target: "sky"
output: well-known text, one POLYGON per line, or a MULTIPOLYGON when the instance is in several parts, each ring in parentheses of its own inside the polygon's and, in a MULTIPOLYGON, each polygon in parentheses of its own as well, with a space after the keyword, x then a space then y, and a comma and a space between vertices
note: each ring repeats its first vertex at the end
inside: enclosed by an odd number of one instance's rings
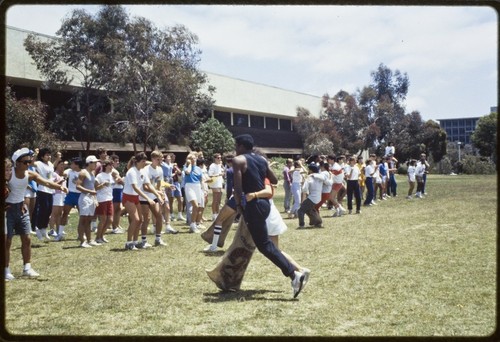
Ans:
MULTIPOLYGON (((497 106, 498 84, 498 17, 494 9, 486 6, 345 6, 325 5, 321 6, 303 5, 294 6, 204 5, 126 5, 130 17, 145 17, 161 29, 182 24, 199 37, 198 47, 202 50, 200 70, 316 96, 327 94, 332 96, 341 90, 354 94, 372 82, 371 74, 382 63, 392 70, 408 74, 410 85, 405 103, 407 112, 419 111, 424 120, 483 116, 490 113, 490 107, 497 106)), ((74 9, 81 8, 95 14, 100 6, 80 5, 17 5, 7 9, 5 23, 10 26, 54 36, 64 18, 74 9)))

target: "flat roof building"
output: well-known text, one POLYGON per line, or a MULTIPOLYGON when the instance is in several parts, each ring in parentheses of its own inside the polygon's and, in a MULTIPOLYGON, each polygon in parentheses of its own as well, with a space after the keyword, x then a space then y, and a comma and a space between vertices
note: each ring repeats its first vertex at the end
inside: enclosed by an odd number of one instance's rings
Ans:
MULTIPOLYGON (((233 135, 248 133, 253 135, 258 146, 266 153, 272 155, 290 155, 301 154, 303 150, 301 139, 293 127, 293 119, 296 115, 296 107, 302 107, 310 111, 312 115, 319 116, 322 110, 322 97, 301 93, 212 73, 206 72, 208 79, 208 83, 216 88, 213 98, 215 102, 212 116, 224 124, 233 135)), ((29 97, 52 106, 60 106, 67 102, 71 96, 70 89, 46 89, 42 86, 44 80, 34 64, 34 62, 25 49, 23 43, 28 34, 33 33, 44 39, 55 39, 52 37, 21 29, 7 26, 5 31, 6 37, 6 55, 5 68, 7 83, 11 85, 18 98, 29 97)), ((68 149, 80 150, 84 144, 72 142, 68 144, 68 149)), ((186 147, 178 146, 171 146, 174 152, 186 151, 186 147)), ((109 145, 109 150, 116 150, 113 145, 109 145)), ((131 146, 119 147, 131 150, 131 146)), ((71 85, 77 86, 78 82, 71 85)))

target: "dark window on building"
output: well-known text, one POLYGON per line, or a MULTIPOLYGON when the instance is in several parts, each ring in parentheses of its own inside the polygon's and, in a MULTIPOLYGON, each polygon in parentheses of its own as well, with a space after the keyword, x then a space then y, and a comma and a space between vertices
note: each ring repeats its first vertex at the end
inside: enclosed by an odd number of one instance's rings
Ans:
POLYGON ((214 111, 214 118, 218 120, 219 122, 223 123, 226 127, 230 127, 231 125, 231 113, 227 112, 219 111, 214 111))
POLYGON ((266 117, 266 129, 274 130, 278 130, 278 120, 279 119, 275 118, 266 117))
POLYGON ((251 115, 250 118, 250 123, 252 128, 264 128, 264 117, 260 116, 251 115))
POLYGON ((234 126, 247 127, 248 127, 248 115, 244 114, 233 113, 233 122, 234 126))
POLYGON ((292 124, 291 120, 287 119, 280 119, 280 130, 285 131, 291 131, 292 129, 292 124))
POLYGON ((11 85, 11 89, 14 94, 16 99, 20 99, 29 98, 36 100, 37 98, 37 88, 33 87, 20 86, 16 85, 11 85))

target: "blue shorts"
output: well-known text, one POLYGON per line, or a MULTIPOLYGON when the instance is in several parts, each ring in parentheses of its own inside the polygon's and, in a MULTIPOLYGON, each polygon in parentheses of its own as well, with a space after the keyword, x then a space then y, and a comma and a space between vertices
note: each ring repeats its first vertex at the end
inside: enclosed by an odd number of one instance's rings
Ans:
POLYGON ((14 204, 6 203, 7 209, 5 213, 6 217, 6 233, 8 238, 11 239, 14 235, 16 233, 20 235, 25 235, 30 234, 31 228, 30 218, 28 209, 24 202, 14 204))
POLYGON ((123 194, 123 189, 118 188, 114 188, 113 191, 113 198, 112 202, 115 203, 120 203, 122 202, 123 194))
POLYGON ((78 202, 80 195, 80 193, 72 192, 68 192, 66 196, 65 195, 64 205, 67 206, 76 207, 78 206, 78 202))

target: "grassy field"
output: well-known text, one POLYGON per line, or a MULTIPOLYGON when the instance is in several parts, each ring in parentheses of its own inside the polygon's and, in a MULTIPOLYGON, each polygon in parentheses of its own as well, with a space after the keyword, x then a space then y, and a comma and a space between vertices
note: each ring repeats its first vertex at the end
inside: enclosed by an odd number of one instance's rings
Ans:
MULTIPOLYGON (((257 251, 254 255, 238 293, 221 293, 205 274, 205 269, 214 267, 222 253, 207 256, 201 249, 206 245, 198 235, 190 234, 182 222, 174 222, 180 234, 163 236, 169 246, 133 252, 123 250, 125 235, 108 235, 109 245, 87 249, 78 248, 75 229, 76 215, 72 215, 67 241, 42 243, 33 238, 33 267, 42 275, 37 279, 23 279, 19 237, 14 239, 11 268, 17 279, 5 284, 5 327, 12 335, 159 336, 475 336, 492 335, 496 326, 497 176, 451 176, 429 175, 427 188, 428 194, 424 199, 405 200, 406 177, 398 176, 399 196, 362 210, 361 214, 332 218, 327 210, 323 211, 324 228, 298 229, 298 221, 286 219, 289 229, 281 238, 281 248, 312 271, 309 284, 297 299, 293 299, 289 279, 257 251)), ((281 185, 274 201, 281 212, 283 195, 281 185)), ((236 225, 226 241, 226 247, 230 244, 236 225)))

